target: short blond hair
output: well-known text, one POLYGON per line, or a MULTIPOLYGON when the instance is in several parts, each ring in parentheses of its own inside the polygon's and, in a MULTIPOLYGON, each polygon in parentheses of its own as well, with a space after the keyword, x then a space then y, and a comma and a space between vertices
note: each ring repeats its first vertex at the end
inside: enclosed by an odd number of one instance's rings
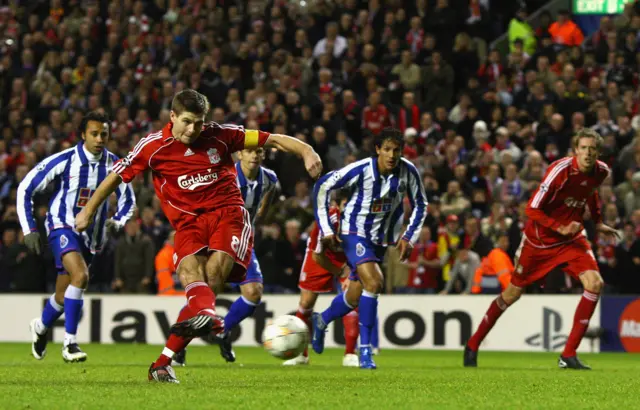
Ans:
POLYGON ((573 138, 572 145, 574 150, 578 149, 579 140, 585 138, 590 138, 595 139, 596 143, 596 148, 599 152, 604 142, 603 137, 597 132, 589 128, 583 128, 576 133, 573 138))

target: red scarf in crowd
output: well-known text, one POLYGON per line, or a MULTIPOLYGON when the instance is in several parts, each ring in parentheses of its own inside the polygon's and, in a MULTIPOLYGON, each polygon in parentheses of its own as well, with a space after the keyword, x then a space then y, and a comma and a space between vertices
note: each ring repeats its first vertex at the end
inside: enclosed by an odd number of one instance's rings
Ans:
POLYGON ((412 127, 416 129, 420 129, 420 114, 418 106, 414 104, 411 109, 411 121, 409 125, 407 118, 407 108, 403 106, 400 110, 399 117, 399 125, 400 130, 404 133, 407 127, 412 127))

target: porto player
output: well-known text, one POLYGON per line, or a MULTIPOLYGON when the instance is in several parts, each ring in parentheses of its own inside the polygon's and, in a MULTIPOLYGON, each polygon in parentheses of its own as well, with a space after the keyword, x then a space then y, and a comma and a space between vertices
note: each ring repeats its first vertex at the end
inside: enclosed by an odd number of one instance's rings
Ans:
POLYGON ((395 245, 402 261, 410 255, 426 217, 427 199, 419 172, 411 162, 401 157, 404 144, 402 133, 398 129, 387 128, 375 137, 376 155, 359 161, 325 175, 314 186, 315 215, 325 246, 335 249, 339 246, 343 249, 351 272, 349 286, 345 293, 334 298, 329 308, 319 314, 312 314, 312 347, 317 354, 323 353, 325 332, 328 324, 358 307, 360 327, 360 348, 359 360, 361 369, 377 369, 372 357, 372 336, 378 312, 378 296, 382 290, 384 277, 380 265, 388 246, 395 245), (353 189, 352 193, 341 215, 340 229, 336 231, 329 218, 328 208, 330 192, 339 189, 353 189), (413 211, 403 234, 403 203, 405 196, 409 197, 413 211), (360 282, 361 287, 351 286, 360 282))
POLYGON ((214 122, 204 123, 209 109, 209 102, 205 96, 189 88, 176 94, 173 99, 169 123, 161 130, 142 139, 129 155, 114 165, 112 173, 102 182, 84 208, 76 217, 76 226, 79 231, 86 229, 92 221, 98 207, 116 188, 122 181, 129 182, 138 174, 148 169, 152 171, 155 190, 165 214, 176 231, 174 259, 178 275, 186 291, 187 303, 181 312, 162 353, 149 369, 149 379, 161 382, 178 383, 170 364, 172 355, 186 347, 192 338, 219 332, 223 329, 223 321, 215 314, 215 292, 219 292, 226 281, 242 282, 251 259, 253 242, 252 224, 237 183, 232 153, 245 149, 269 146, 301 156, 310 175, 315 178, 322 172, 321 159, 310 146, 294 138, 253 130, 233 125, 220 125, 214 122))
MULTIPOLYGON (((299 279, 300 297, 299 306, 296 316, 304 321, 311 330, 311 316, 319 293, 328 293, 333 291, 336 277, 340 278, 343 292, 347 289, 349 271, 346 261, 346 257, 342 250, 323 249, 319 227, 315 222, 308 238, 306 252, 299 279)), ((358 314, 356 309, 343 317, 346 346, 343 361, 343 367, 359 367, 359 360, 355 352, 359 332, 358 325, 358 314)), ((351 194, 346 190, 337 192, 336 202, 339 206, 331 206, 329 210, 330 220, 337 232, 341 213, 340 212, 351 194)), ((308 351, 306 347, 303 354, 295 358, 285 361, 283 365, 303 365, 308 364, 308 351)))
MULTIPOLYGON (((257 219, 263 216, 274 195, 279 191, 279 181, 274 171, 262 166, 265 156, 265 151, 262 147, 255 149, 246 149, 237 153, 238 159, 235 165, 237 173, 237 183, 240 189, 245 207, 249 213, 253 228, 257 219)), ((245 279, 237 284, 240 289, 241 295, 231 306, 225 318, 225 332, 220 335, 220 348, 221 356, 228 362, 235 362, 235 356, 229 335, 233 328, 253 313, 261 301, 263 290, 263 278, 258 260, 253 250, 252 252, 251 261, 248 267, 245 279)))
POLYGON ((596 307, 603 284, 593 252, 587 240, 583 226, 583 215, 587 206, 599 232, 608 236, 617 235, 617 231, 602 223, 599 200, 597 189, 610 174, 609 166, 597 159, 604 139, 591 129, 583 129, 574 136, 573 143, 574 156, 561 159, 551 164, 542 182, 530 200, 526 209, 528 219, 524 228, 522 241, 515 257, 515 270, 510 284, 500 296, 493 301, 476 332, 467 343, 464 354, 464 366, 477 367, 477 355, 480 344, 505 310, 519 299, 525 287, 545 277, 549 271, 560 265, 567 274, 582 281, 584 292, 576 310, 572 329, 558 364, 560 368, 591 369, 577 358, 576 351, 587 329, 589 321, 596 307))

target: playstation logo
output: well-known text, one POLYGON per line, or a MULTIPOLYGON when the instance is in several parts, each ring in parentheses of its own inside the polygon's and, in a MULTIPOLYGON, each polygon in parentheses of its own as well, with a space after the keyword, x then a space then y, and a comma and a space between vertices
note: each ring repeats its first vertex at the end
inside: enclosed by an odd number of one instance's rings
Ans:
POLYGON ((565 345, 567 340, 567 335, 561 334, 560 331, 562 328, 562 318, 559 312, 546 307, 543 307, 543 321, 542 332, 530 336, 525 339, 526 344, 536 347, 541 347, 546 351, 553 351, 565 345))

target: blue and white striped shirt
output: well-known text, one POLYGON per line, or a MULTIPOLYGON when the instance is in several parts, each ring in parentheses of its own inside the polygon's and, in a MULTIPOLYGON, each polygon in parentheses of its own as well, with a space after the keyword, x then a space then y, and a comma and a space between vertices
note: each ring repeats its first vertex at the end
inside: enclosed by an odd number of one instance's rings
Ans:
MULTIPOLYGON (((24 234, 37 231, 36 221, 33 212, 33 194, 44 191, 50 183, 54 182, 54 192, 50 200, 45 224, 48 234, 53 230, 61 228, 73 229, 75 225, 75 217, 86 204, 99 185, 103 181, 118 158, 105 149, 101 155, 96 156, 87 151, 82 143, 46 158, 30 171, 19 186, 17 197, 17 210, 21 226, 24 234)), ((107 219, 109 203, 108 199, 98 208, 94 222, 86 231, 81 234, 88 249, 94 253, 101 249, 106 237, 105 223, 107 219)), ((117 211, 112 219, 119 226, 123 226, 132 215, 135 207, 135 197, 132 188, 127 184, 122 183, 116 191, 117 201, 117 211)))
POLYGON ((274 171, 261 166, 255 181, 248 180, 244 174, 241 167, 240 160, 235 165, 237 173, 237 180, 243 199, 246 208, 249 212, 252 223, 255 222, 255 218, 263 200, 268 192, 277 188, 279 185, 278 179, 274 171))
POLYGON ((403 237, 412 244, 416 242, 427 213, 427 199, 419 172, 411 162, 403 158, 391 175, 384 176, 379 173, 376 156, 358 161, 338 170, 330 172, 318 180, 314 187, 315 216, 323 237, 334 234, 328 211, 329 207, 330 191, 345 188, 351 188, 353 192, 341 215, 340 234, 354 234, 370 240, 373 244, 387 246, 398 242, 403 224, 403 200, 406 192, 413 208, 409 223, 403 237))

